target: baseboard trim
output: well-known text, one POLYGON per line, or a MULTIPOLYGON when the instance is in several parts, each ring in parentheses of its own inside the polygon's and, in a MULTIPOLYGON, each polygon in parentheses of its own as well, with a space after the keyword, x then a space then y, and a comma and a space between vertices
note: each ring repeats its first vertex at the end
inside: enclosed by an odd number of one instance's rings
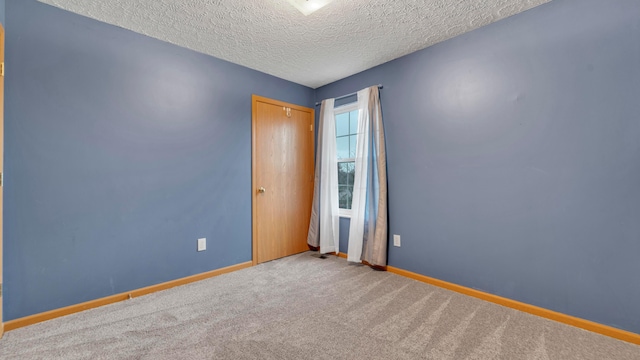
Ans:
POLYGON ((252 267, 252 261, 250 261, 198 274, 166 282, 134 290, 89 301, 20 318, 9 321, 4 323, 4 330, 9 331, 41 322, 106 305, 145 295, 194 282, 247 268, 252 267))
POLYGON ((480 299, 493 303, 566 324, 631 343, 640 345, 640 334, 634 333, 598 323, 524 303, 470 288, 440 280, 394 267, 388 266, 386 271, 436 286, 480 299))
POLYGON ((341 258, 347 259, 347 257, 348 257, 346 253, 337 253, 336 255, 341 258))

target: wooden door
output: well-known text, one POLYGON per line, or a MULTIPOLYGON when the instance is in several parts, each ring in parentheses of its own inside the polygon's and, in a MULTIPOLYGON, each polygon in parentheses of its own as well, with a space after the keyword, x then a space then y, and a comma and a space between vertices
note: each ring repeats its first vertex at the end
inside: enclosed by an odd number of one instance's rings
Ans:
POLYGON ((307 235, 312 204, 314 173, 314 138, 313 134, 314 110, 253 95, 253 108, 252 125, 253 147, 252 151, 253 213, 253 264, 260 263, 306 251, 307 247, 307 235))
POLYGON ((5 32, 3 27, 0 23, 0 339, 3 335, 4 331, 4 326, 2 318, 3 307, 2 306, 3 301, 2 294, 2 287, 3 279, 2 281, 3 254, 2 247, 3 217, 3 174, 3 160, 4 138, 4 44, 5 32))

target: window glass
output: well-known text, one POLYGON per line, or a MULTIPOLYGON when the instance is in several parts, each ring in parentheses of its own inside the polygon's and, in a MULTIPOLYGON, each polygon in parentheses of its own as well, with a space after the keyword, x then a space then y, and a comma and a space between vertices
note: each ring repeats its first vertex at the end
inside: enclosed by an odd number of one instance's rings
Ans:
POLYGON ((344 209, 351 209, 353 189, 355 170, 355 162, 351 161, 349 162, 342 162, 338 163, 338 177, 339 199, 339 208, 344 209))
POLYGON ((354 110, 349 113, 350 123, 349 128, 350 126, 350 133, 352 134, 356 134, 358 130, 358 110, 354 110))
POLYGON ((348 138, 350 138, 349 153, 349 157, 351 158, 355 158, 356 152, 357 139, 357 135, 352 135, 348 138))
POLYGON ((341 136, 349 135, 350 131, 350 114, 348 113, 344 113, 336 115, 336 136, 340 137, 341 136))
POLYGON ((351 209, 354 180, 355 170, 355 158, 357 142, 358 120, 358 110, 341 112, 335 116, 336 122, 336 141, 337 149, 338 171, 339 208, 344 209, 351 209))
POLYGON ((336 140, 337 152, 337 156, 338 160, 351 158, 350 157, 350 147, 349 136, 344 136, 342 137, 338 137, 336 140))

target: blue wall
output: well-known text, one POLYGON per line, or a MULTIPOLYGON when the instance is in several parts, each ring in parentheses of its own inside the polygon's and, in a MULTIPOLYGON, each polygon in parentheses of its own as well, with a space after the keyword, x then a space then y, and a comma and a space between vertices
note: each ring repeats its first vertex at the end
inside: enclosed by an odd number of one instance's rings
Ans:
MULTIPOLYGON (((391 265, 565 313, 640 333, 640 287, 636 278, 640 270, 640 161, 640 41, 640 3, 634 0, 558 0, 316 90, 315 99, 334 97, 380 83, 387 136, 391 234, 401 234, 403 247, 388 251, 391 265)), ((29 0, 9 0, 6 5, 7 53, 5 144, 4 316, 7 320, 251 260, 250 157, 251 93, 309 106, 314 102, 314 90, 29 0), (195 253, 197 237, 208 237, 208 251, 195 253)), ((346 251, 347 219, 341 220, 341 251, 346 251)))
POLYGON ((7 5, 7 60, 5 140, 4 320, 8 320, 251 260, 251 93, 312 107, 314 90, 45 5, 32 0, 8 0, 7 5), (208 250, 197 253, 196 244, 198 237, 208 238, 208 250))
POLYGON ((5 0, 0 0, 0 22, 4 27, 5 23, 5 0))
POLYGON ((385 85, 381 93, 387 139, 389 181, 390 233, 402 235, 402 247, 389 249, 390 265, 553 310, 640 333, 640 133, 640 1, 558 0, 318 89, 317 100, 345 94, 379 83, 385 85))

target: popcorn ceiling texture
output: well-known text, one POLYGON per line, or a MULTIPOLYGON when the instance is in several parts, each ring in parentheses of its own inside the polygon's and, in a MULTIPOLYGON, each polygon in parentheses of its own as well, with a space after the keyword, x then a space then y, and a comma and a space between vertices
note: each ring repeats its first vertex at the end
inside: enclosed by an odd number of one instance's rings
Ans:
POLYGON ((305 16, 285 0, 104 0, 98 1, 76 0, 38 0, 51 5, 238 64, 313 88, 319 87, 496 21, 545 3, 551 0, 366 0, 336 0, 309 16, 305 16))

